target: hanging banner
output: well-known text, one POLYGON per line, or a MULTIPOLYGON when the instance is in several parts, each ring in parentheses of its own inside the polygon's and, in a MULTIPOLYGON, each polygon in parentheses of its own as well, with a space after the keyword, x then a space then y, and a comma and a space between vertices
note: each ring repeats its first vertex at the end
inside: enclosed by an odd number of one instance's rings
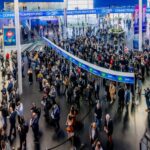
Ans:
POLYGON ((134 34, 138 34, 139 32, 139 6, 137 5, 135 6, 134 15, 133 13, 134 17, 134 34))
MULTIPOLYGON (((133 13, 134 17, 134 34, 139 34, 139 8, 138 4, 135 8, 134 15, 133 13)), ((146 31, 147 25, 146 10, 146 5, 144 5, 142 11, 142 32, 145 33, 146 31)))
POLYGON ((147 24, 146 11, 146 7, 147 9, 146 5, 143 6, 143 10, 142 23, 142 31, 145 33, 146 32, 147 24))
POLYGON ((3 28, 3 36, 4 42, 4 46, 15 46, 16 44, 16 39, 15 28, 3 28))
MULTIPOLYGON (((83 15, 88 14, 86 15, 91 14, 99 14, 104 15, 112 13, 120 13, 118 14, 123 13, 123 14, 126 13, 135 13, 135 9, 131 7, 118 7, 120 8, 114 7, 116 8, 104 8, 88 9, 71 10, 67 10, 66 14, 69 15, 83 15)), ((31 18, 41 17, 52 16, 62 16, 64 15, 64 11, 62 10, 55 10, 51 11, 47 10, 48 11, 32 11, 20 12, 19 14, 21 18, 27 18, 28 20, 29 16, 31 18)), ((6 19, 14 18, 14 13, 12 12, 0 12, 0 19, 1 19, 8 18, 6 19)), ((146 11, 146 13, 150 13, 150 8, 147 8, 146 11)))
POLYGON ((74 64, 86 71, 102 78, 104 78, 112 81, 126 83, 134 84, 134 73, 127 73, 115 71, 108 69, 100 67, 96 65, 90 63, 77 57, 66 51, 61 48, 52 42, 48 39, 44 37, 43 38, 43 39, 45 42, 47 46, 48 46, 57 53, 61 56, 62 56, 69 61, 74 64))

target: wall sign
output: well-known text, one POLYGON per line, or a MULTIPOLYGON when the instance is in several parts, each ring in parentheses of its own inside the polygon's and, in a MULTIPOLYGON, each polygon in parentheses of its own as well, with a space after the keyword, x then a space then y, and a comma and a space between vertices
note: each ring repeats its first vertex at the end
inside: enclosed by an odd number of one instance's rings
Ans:
POLYGON ((3 31, 4 45, 5 46, 15 46, 16 44, 16 37, 15 28, 4 28, 3 31))

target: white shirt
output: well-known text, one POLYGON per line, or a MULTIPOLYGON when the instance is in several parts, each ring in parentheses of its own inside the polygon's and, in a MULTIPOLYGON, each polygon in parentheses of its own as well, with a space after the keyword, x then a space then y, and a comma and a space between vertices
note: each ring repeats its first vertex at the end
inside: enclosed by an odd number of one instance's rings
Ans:
POLYGON ((20 105, 16 107, 16 109, 18 116, 23 116, 23 104, 21 102, 20 105))

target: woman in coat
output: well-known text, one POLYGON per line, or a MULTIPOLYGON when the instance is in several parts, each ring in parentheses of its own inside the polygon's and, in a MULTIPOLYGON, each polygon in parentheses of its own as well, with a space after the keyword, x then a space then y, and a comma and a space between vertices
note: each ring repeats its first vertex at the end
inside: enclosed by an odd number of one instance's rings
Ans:
POLYGON ((111 105, 113 103, 115 99, 115 95, 116 89, 113 83, 110 83, 109 90, 111 100, 110 103, 111 105))
POLYGON ((108 140, 110 144, 112 143, 112 139, 113 129, 113 124, 112 119, 111 119, 109 114, 106 114, 104 126, 104 130, 106 133, 108 137, 108 140))

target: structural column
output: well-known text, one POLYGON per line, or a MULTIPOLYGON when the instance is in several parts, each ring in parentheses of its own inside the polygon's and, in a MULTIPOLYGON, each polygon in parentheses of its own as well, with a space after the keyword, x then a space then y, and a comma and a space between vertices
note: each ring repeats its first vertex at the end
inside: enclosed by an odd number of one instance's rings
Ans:
POLYGON ((64 37, 66 40, 67 36, 67 10, 68 4, 68 0, 64 0, 64 37))
POLYGON ((143 42, 142 35, 142 0, 139 0, 139 51, 142 51, 142 40, 143 42))
POLYGON ((15 23, 16 37, 16 42, 17 56, 18 71, 18 92, 20 96, 22 93, 22 66, 21 55, 21 51, 20 36, 20 28, 19 13, 19 7, 18 0, 14 0, 14 5, 15 19, 15 23))

